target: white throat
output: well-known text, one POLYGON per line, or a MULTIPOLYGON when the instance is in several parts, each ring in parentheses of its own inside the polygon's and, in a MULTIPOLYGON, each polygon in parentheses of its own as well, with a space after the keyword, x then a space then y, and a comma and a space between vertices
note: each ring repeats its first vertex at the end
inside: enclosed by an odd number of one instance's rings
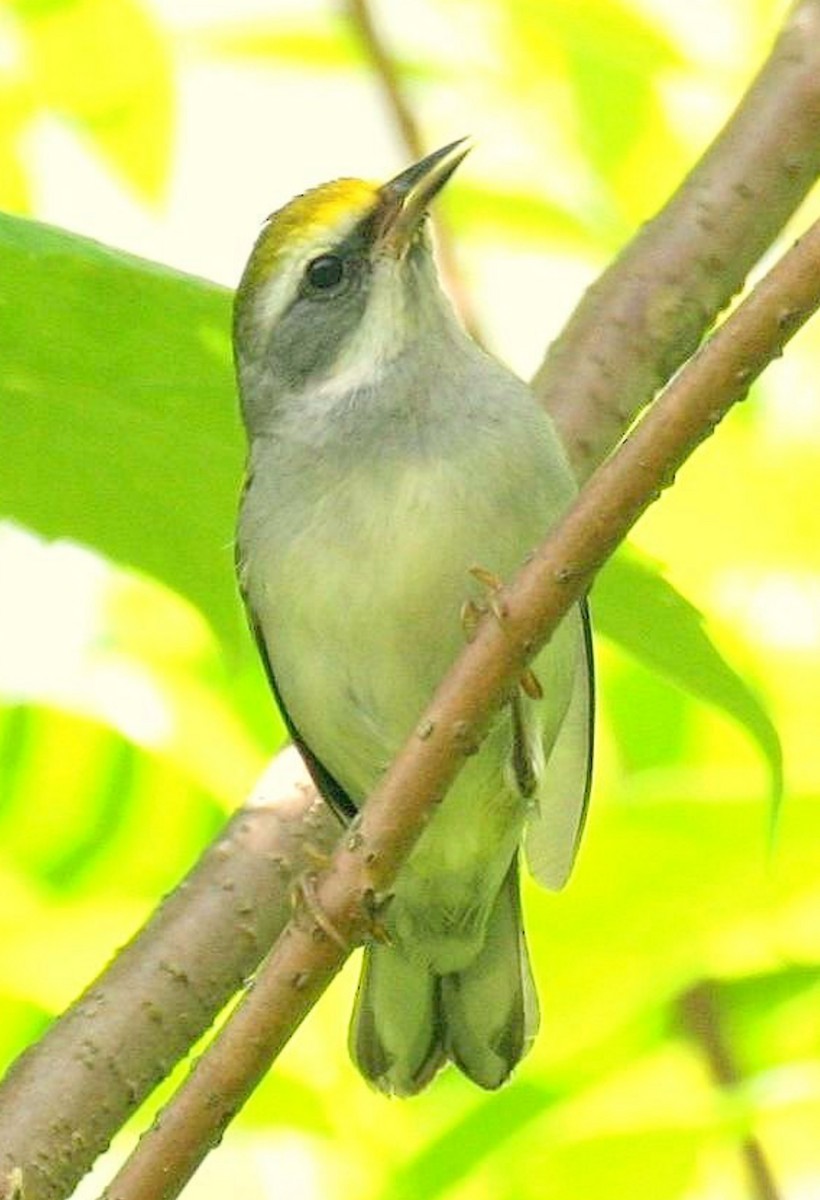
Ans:
POLYGON ((368 303, 360 323, 326 376, 311 387, 312 398, 333 401, 378 384, 387 367, 403 352, 408 336, 406 296, 396 261, 386 259, 376 264, 368 303))

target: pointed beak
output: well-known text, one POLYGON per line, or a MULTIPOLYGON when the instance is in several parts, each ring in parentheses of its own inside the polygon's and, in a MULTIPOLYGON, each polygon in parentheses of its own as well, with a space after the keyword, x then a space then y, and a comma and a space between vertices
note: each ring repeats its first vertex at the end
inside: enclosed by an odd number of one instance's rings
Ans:
POLYGON ((379 246, 398 258, 402 257, 410 245, 431 202, 445 185, 471 148, 470 139, 462 138, 434 152, 407 168, 379 189, 378 224, 376 240, 379 246))

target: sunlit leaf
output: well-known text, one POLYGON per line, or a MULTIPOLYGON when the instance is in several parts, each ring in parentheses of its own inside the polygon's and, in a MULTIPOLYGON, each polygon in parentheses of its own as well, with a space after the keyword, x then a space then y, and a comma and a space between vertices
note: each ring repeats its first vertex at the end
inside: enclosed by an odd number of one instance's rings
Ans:
POLYGON ((530 85, 548 70, 554 76, 566 74, 576 109, 578 137, 591 165, 605 174, 620 161, 637 138, 654 103, 653 80, 658 71, 680 63, 680 56, 671 41, 655 24, 628 5, 609 0, 514 0, 502 8, 507 22, 510 55, 530 85))
MULTIPOLYGON (((695 1178, 698 1152, 704 1141, 701 1131, 681 1127, 619 1132, 606 1136, 546 1143, 534 1136, 518 1148, 518 1155, 512 1157, 497 1171, 499 1188, 493 1194, 509 1200, 577 1200, 582 1197, 592 1200, 608 1200, 612 1197, 651 1196, 653 1200, 679 1200, 686 1196, 695 1178), (647 1180, 651 1180, 651 1192, 646 1192, 647 1180)), ((745 1200, 741 1193, 729 1194, 721 1192, 721 1200, 745 1200)))
MULTIPOLYGON (((139 891, 168 885, 186 864, 192 850, 223 818, 224 808, 188 774, 135 745, 110 728, 67 711, 41 706, 20 705, 0 710, 0 838, 6 855, 47 890, 73 892, 85 887, 91 879, 126 890, 136 882, 139 891), (145 837, 133 837, 142 828, 145 837)), ((203 724, 203 737, 211 732, 203 724)))
POLYGON ((465 1117, 452 1126, 440 1137, 429 1142, 422 1152, 395 1173, 390 1186, 384 1194, 384 1200, 405 1200, 422 1195, 431 1199, 442 1195, 478 1166, 486 1155, 498 1153, 505 1141, 556 1102, 557 1097, 546 1088, 531 1084, 522 1083, 483 1100, 465 1117))
MULTIPOLYGON (((202 53, 220 57, 321 72, 357 70, 368 66, 368 56, 351 22, 332 9, 317 18, 302 18, 297 21, 292 15, 218 23, 180 32, 179 39, 182 44, 202 53)), ((403 54, 401 46, 394 46, 391 53, 393 68, 402 78, 428 82, 441 76, 442 70, 432 59, 410 58, 403 54)))
POLYGON ((755 741, 767 763, 774 816, 782 794, 782 751, 778 734, 762 703, 753 690, 723 657, 707 633, 701 614, 655 570, 632 551, 622 551, 609 562, 596 581, 592 602, 596 629, 626 650, 639 661, 690 694, 718 708, 740 724, 755 741))
POLYGON ((142 195, 152 200, 161 195, 169 169, 173 117, 173 93, 171 59, 164 37, 148 6, 135 0, 73 0, 57 3, 23 0, 15 8, 23 20, 29 67, 38 105, 71 121, 91 139, 95 147, 142 195))
POLYGON ((636 72, 618 61, 577 53, 572 55, 572 75, 576 90, 580 133, 590 159, 604 172, 608 172, 622 160, 640 134, 653 104, 653 91, 645 74, 636 72))
POLYGON ((51 15, 51 14, 74 7, 76 0, 7 0, 8 7, 21 18, 25 20, 30 20, 51 15))
POLYGON ((68 886, 103 853, 128 815, 133 798, 134 749, 98 725, 66 714, 19 705, 0 714, 0 784, 4 801, 0 828, 5 849, 33 875, 52 887, 68 886), (40 797, 40 803, 30 804, 30 796, 40 797))
POLYGON ((564 45, 576 98, 580 136, 592 162, 605 174, 620 162, 638 137, 654 103, 653 79, 658 70, 679 63, 679 56, 672 45, 659 29, 627 5, 606 0, 583 0, 582 4, 563 1, 550 5, 549 35, 564 45))
POLYGON ((658 769, 663 770, 685 762, 692 752, 692 727, 697 715, 692 699, 678 687, 670 687, 668 679, 639 663, 629 654, 609 653, 610 648, 602 637, 597 646, 602 674, 606 676, 605 696, 602 701, 611 724, 619 761, 628 773, 658 769))
POLYGON ((762 804, 736 799, 720 802, 706 794, 685 802, 672 792, 674 777, 667 776, 657 799, 609 805, 594 795, 586 835, 571 884, 558 901, 529 885, 525 897, 530 940, 547 1028, 559 1028, 561 1038, 539 1038, 532 1055, 546 1067, 585 1081, 610 1056, 623 1054, 624 1030, 637 1020, 645 1031, 651 1028, 652 1014, 696 980, 719 972, 736 977, 759 974, 781 965, 784 955, 799 961, 820 962, 817 933, 820 910, 816 881, 820 867, 820 804, 796 798, 784 810, 781 834, 773 864, 768 857, 762 804))
MULTIPOLYGON (((215 638, 199 612, 178 595, 154 581, 113 567, 107 560, 70 542, 45 543, 26 530, 0 525, 0 561, 7 585, 0 591, 0 692, 24 704, 44 706, 86 719, 119 735, 136 751, 155 753, 177 768, 187 780, 228 805, 238 802, 247 793, 264 765, 261 751, 236 710, 235 669, 227 672, 215 638)), ((258 692, 248 702, 265 714, 262 744, 270 745, 279 723, 258 671, 258 692)), ((11 761, 16 763, 24 738, 6 739, 11 761)), ((82 772, 75 763, 68 774, 72 784, 82 785, 82 772)), ((64 736, 73 757, 83 738, 64 736)), ((62 785, 32 789, 49 793, 64 790, 62 785)), ((122 781, 119 789, 123 803, 130 790, 122 781)), ((71 807, 62 803, 59 812, 63 816, 71 807)))
POLYGON ((0 138, 0 200, 0 207, 18 212, 25 212, 30 208, 31 197, 28 178, 22 159, 17 149, 16 140, 0 138))
POLYGON ((298 23, 285 19, 279 21, 268 19, 221 23, 198 28, 180 33, 181 41, 195 49, 214 55, 292 65, 320 70, 346 69, 363 66, 365 60, 361 47, 349 24, 331 12, 320 20, 298 23))
POLYGON ((820 1059, 820 1024, 816 1018, 820 1007, 820 962, 805 963, 785 961, 781 969, 752 975, 730 978, 714 985, 725 1033, 744 1072, 750 1074, 772 1068, 785 1062, 798 1062, 811 1058, 820 1059))
POLYGON ((616 63, 636 73, 646 73, 660 66, 669 67, 680 63, 681 56, 675 45, 660 27, 630 5, 619 0, 510 0, 503 5, 523 42, 537 55, 541 40, 557 41, 574 54, 585 55, 591 60, 616 63))
POLYGON ((0 878, 5 902, 0 914, 0 942, 4 946, 0 960, 0 995, 40 1007, 53 1014, 69 1003, 99 971, 102 963, 133 934, 147 915, 147 901, 139 902, 122 894, 109 893, 106 897, 59 903, 35 892, 12 894, 16 881, 0 864, 0 878), (55 953, 55 947, 70 947, 71 953, 55 953))

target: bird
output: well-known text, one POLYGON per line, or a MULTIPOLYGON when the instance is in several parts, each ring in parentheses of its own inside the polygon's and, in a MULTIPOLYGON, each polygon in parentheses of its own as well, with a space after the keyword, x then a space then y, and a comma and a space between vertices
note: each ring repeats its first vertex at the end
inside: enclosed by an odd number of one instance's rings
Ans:
MULTIPOLYGON (((577 485, 557 432, 528 385, 466 334, 440 284, 427 211, 469 150, 469 139, 459 139, 420 159, 383 184, 345 177, 311 188, 266 218, 235 295, 233 331, 239 402, 247 439, 247 463, 235 537, 238 584, 276 702, 320 793, 344 824, 352 821, 412 731, 469 633, 469 618, 494 607, 487 590, 511 578, 573 500, 577 485)), ((497 714, 477 752, 469 757, 399 873, 375 937, 367 944, 348 1037, 351 1057, 366 1081, 389 1096, 417 1094, 448 1061, 485 1090, 502 1085, 534 1041, 540 1014, 522 922, 519 875, 521 850, 536 881, 553 890, 563 887, 573 865, 588 806, 592 761, 594 686, 589 615, 584 601, 569 611, 521 684, 497 714)))

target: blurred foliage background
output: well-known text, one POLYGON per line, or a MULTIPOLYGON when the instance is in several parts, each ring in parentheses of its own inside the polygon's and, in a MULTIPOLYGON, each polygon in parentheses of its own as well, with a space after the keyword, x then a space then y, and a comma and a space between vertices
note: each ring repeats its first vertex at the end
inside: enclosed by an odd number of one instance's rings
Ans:
MULTIPOLYGON (((231 537, 243 453, 230 372, 229 296, 264 215, 306 186, 343 173, 386 178, 408 160, 348 6, 316 0, 0 0, 0 209, 0 360, 0 766, 0 1066, 9 1063, 81 989, 182 875, 283 739, 233 591, 231 537)), ((368 1091, 350 1067, 344 1045, 356 965, 332 988, 186 1195, 216 1195, 494 1198, 743 1200, 766 1195, 751 1183, 742 1149, 754 1137, 784 1198, 820 1195, 820 774, 815 714, 820 653, 820 513, 814 499, 820 456, 820 323, 814 322, 684 471, 595 590, 600 684, 599 750, 592 813, 575 878, 559 898, 526 888, 528 923, 544 1011, 542 1035, 511 1087, 487 1097, 450 1072, 415 1101, 389 1103, 368 1091), (686 1016, 708 1008, 736 1078, 721 1087, 705 1041, 686 1016), (776 851, 768 856, 768 827, 779 768, 779 734, 787 779, 776 851)), ((471 131, 479 143, 444 202, 461 270, 489 345, 528 375, 586 285, 665 198, 730 112, 786 13, 775 0, 415 0, 381 0, 373 6, 429 148, 471 131)))

